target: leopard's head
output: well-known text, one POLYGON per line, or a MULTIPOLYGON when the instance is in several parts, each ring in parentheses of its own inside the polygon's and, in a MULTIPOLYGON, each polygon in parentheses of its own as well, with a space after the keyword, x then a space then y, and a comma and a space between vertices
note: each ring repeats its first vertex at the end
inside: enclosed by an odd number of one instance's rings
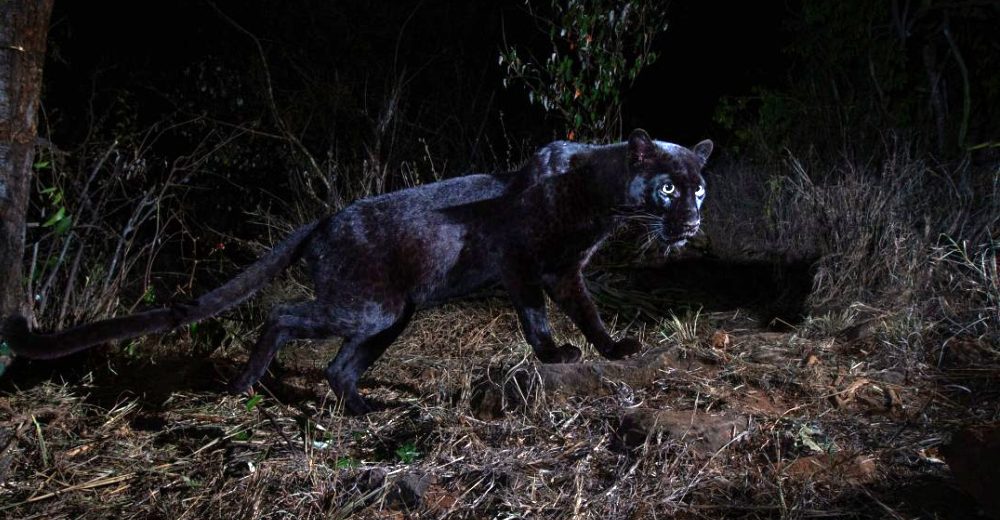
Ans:
POLYGON ((690 149, 675 144, 652 140, 644 130, 636 129, 630 134, 627 144, 626 161, 631 179, 628 189, 629 206, 633 214, 645 217, 660 240, 670 246, 681 246, 698 232, 701 221, 700 209, 706 195, 706 188, 702 170, 713 149, 713 143, 709 140, 702 141, 690 149))

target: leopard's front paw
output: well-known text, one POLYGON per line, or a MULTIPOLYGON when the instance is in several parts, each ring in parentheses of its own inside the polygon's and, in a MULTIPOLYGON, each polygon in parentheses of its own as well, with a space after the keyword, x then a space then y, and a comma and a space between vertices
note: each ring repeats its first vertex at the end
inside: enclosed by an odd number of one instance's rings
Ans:
POLYGON ((227 392, 232 395, 241 395, 250 391, 253 385, 253 381, 245 374, 241 374, 241 375, 232 380, 227 384, 226 389, 227 392))
POLYGON ((577 363, 582 357, 582 353, 580 349, 571 344, 565 344, 560 347, 549 350, 541 351, 536 351, 537 356, 542 363, 577 363))
POLYGON ((610 360, 618 360, 639 352, 643 349, 643 344, 639 341, 633 338, 623 338, 623 339, 616 341, 611 348, 601 352, 604 357, 610 360))

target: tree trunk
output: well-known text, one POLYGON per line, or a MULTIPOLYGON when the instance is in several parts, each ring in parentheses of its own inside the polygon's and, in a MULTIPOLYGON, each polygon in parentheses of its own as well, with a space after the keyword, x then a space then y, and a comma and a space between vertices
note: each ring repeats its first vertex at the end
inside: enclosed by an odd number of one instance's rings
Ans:
POLYGON ((0 317, 15 313, 26 314, 30 308, 24 294, 23 263, 25 223, 37 127, 37 109, 39 101, 48 27, 53 0, 0 0, 0 317))

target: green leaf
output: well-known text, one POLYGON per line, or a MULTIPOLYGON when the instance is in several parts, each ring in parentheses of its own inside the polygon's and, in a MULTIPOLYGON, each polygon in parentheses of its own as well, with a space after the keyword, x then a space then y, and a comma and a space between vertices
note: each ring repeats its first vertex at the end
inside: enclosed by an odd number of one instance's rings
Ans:
POLYGON ((71 229, 72 225, 72 217, 66 217, 58 221, 54 227, 54 231, 59 235, 64 234, 71 229))
POLYGON ((8 342, 5 340, 0 340, 0 376, 2 376, 5 371, 7 367, 11 362, 13 357, 13 353, 10 347, 8 342))
POLYGON ((49 464, 48 449, 47 449, 41 426, 34 415, 32 415, 31 419, 34 424, 37 437, 38 446, 41 456, 43 466, 47 467, 49 464))
POLYGON ((821 431, 815 428, 812 428, 807 425, 803 424, 799 430, 798 435, 798 442, 802 445, 817 453, 822 453, 826 451, 814 437, 823 435, 821 431))
POLYGON ((395 453, 402 463, 411 464, 421 455, 419 451, 417 451, 416 446, 411 442, 406 442, 395 450, 395 453))
POLYGON ((151 304, 155 303, 156 299, 155 290, 153 286, 147 286, 142 298, 146 304, 151 304))
POLYGON ((49 167, 50 165, 50 161, 46 160, 42 160, 33 164, 33 169, 38 170, 44 169, 49 167))
POLYGON ((335 464, 337 469, 351 469, 356 468, 360 465, 358 461, 351 457, 341 457, 337 459, 335 464))
POLYGON ((247 401, 246 406, 247 411, 251 411, 261 403, 263 399, 263 394, 256 394, 247 401))
POLYGON ((42 227, 51 227, 57 223, 65 217, 65 207, 60 207, 55 214, 50 217, 46 222, 42 224, 42 227))

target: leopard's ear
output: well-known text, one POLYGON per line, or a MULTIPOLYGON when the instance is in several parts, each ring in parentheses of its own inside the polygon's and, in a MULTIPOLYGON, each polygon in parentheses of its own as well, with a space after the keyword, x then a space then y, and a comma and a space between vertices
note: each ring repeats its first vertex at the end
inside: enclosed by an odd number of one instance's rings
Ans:
POLYGON ((638 165, 650 161, 656 151, 656 145, 645 130, 641 129, 635 129, 630 134, 628 140, 627 159, 630 166, 638 165))
POLYGON ((705 165, 714 148, 712 140, 706 139, 695 145, 692 150, 700 160, 702 166, 705 165))

